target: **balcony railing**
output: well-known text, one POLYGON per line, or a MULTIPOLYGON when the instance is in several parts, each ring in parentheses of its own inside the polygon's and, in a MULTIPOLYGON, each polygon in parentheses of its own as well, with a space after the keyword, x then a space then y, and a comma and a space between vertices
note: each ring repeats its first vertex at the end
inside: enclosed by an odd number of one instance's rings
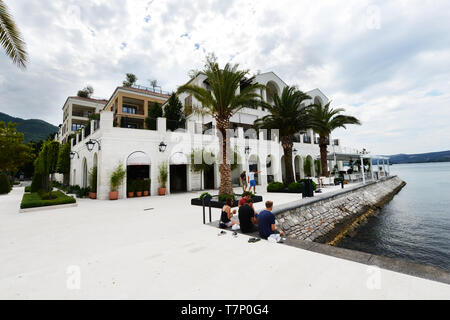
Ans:
POLYGON ((167 91, 165 91, 161 90, 161 87, 157 86, 151 88, 149 87, 138 85, 133 85, 130 87, 137 89, 143 90, 151 92, 164 94, 168 95, 171 94, 167 91), (158 88, 160 89, 157 89, 158 88))
POLYGON ((303 134, 303 143, 311 143, 311 137, 305 134, 304 136, 303 134))

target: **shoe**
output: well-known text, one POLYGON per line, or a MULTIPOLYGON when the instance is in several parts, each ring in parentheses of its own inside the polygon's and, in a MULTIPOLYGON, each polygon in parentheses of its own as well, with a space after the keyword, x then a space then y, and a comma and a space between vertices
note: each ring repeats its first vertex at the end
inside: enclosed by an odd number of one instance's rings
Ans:
POLYGON ((249 243, 253 243, 262 240, 259 238, 250 238, 248 241, 249 243))
POLYGON ((226 233, 226 232, 222 230, 218 235, 219 236, 225 235, 226 233))
POLYGON ((237 237, 238 235, 236 231, 234 231, 232 235, 234 236, 232 237, 237 237))

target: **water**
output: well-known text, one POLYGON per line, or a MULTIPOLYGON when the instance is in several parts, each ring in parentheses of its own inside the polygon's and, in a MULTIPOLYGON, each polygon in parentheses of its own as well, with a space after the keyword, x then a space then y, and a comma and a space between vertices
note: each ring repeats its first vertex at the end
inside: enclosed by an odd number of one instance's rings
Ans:
POLYGON ((378 255, 404 259, 414 262, 429 265, 450 271, 450 161, 441 163, 405 164, 391 166, 391 175, 397 175, 408 184, 383 208, 373 216, 368 219, 367 223, 357 229, 356 235, 344 239, 337 245, 341 247, 356 250, 378 255))

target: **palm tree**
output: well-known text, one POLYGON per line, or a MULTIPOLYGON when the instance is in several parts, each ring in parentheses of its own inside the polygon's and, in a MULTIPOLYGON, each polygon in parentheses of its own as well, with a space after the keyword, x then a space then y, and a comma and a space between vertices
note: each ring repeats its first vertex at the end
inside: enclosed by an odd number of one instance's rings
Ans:
POLYGON ((319 143, 321 159, 322 175, 324 176, 328 176, 327 156, 327 146, 329 143, 329 137, 332 131, 338 128, 344 128, 345 130, 347 124, 354 124, 361 125, 360 121, 356 117, 340 114, 346 110, 342 108, 334 109, 330 107, 330 102, 323 106, 319 101, 317 104, 309 105, 310 108, 308 114, 310 126, 319 136, 319 143))
POLYGON ((311 97, 301 91, 297 90, 294 86, 288 86, 283 89, 281 97, 276 94, 274 96, 274 105, 266 104, 265 107, 271 113, 261 118, 256 120, 254 125, 258 128, 271 129, 279 129, 280 140, 284 151, 285 168, 286 176, 284 182, 288 184, 296 181, 295 178, 292 163, 293 135, 308 128, 307 107, 302 107, 301 103, 305 100, 311 99, 311 97))
POLYGON ((25 68, 27 60, 27 54, 25 48, 25 43, 23 40, 21 35, 4 2, 0 0, 0 43, 3 47, 8 55, 19 68, 25 68))
POLYGON ((220 182, 219 194, 234 194, 231 181, 231 170, 230 161, 226 161, 232 153, 229 149, 229 137, 226 130, 230 128, 230 118, 239 110, 244 107, 256 107, 262 104, 261 97, 258 93, 264 86, 257 84, 251 84, 243 89, 237 95, 237 89, 240 88, 240 82, 248 74, 249 70, 238 70, 238 64, 230 65, 228 62, 222 70, 214 58, 207 58, 204 72, 207 78, 209 89, 204 88, 196 85, 187 84, 178 88, 178 93, 186 92, 192 94, 201 104, 201 108, 206 113, 212 116, 216 121, 219 137, 221 161, 219 168, 221 181, 220 182))

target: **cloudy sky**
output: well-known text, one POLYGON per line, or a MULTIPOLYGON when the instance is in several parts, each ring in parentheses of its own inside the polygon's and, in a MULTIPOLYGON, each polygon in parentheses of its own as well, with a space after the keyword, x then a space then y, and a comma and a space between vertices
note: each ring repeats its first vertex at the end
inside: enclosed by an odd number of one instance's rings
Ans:
POLYGON ((294 84, 304 91, 319 87, 332 101, 332 105, 342 107, 362 120, 363 124, 334 132, 344 145, 367 149, 373 153, 385 154, 430 152, 450 149, 450 34, 450 1, 296 1, 164 0, 143 1, 97 0, 5 0, 26 41, 29 58, 28 68, 24 71, 18 70, 4 54, 0 51, 0 111, 22 118, 39 118, 56 125, 62 122, 61 108, 66 98, 90 83, 95 89, 94 96, 108 98, 127 72, 137 74, 139 84, 149 86, 149 80, 157 79, 163 90, 171 91, 188 79, 189 69, 201 69, 207 52, 215 52, 221 64, 231 61, 253 73, 273 71, 289 84, 294 84))

